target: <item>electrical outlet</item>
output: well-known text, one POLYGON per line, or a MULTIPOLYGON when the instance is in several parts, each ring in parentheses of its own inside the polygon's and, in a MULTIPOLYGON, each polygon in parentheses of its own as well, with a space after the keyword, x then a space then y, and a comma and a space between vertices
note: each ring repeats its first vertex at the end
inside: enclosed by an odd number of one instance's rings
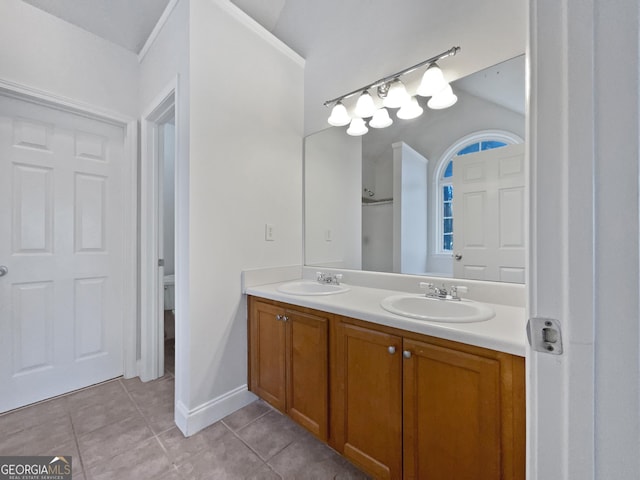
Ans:
POLYGON ((275 241, 275 226, 272 224, 265 224, 265 241, 275 241))

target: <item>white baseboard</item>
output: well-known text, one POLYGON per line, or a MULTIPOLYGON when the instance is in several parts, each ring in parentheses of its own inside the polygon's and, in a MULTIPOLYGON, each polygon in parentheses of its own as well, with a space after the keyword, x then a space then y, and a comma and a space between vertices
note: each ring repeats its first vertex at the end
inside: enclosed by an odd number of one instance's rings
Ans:
POLYGON ((253 393, 249 392, 246 384, 239 387, 213 399, 193 409, 189 410, 182 402, 178 402, 175 409, 175 423, 186 438, 211 425, 237 410, 253 402, 258 398, 253 393))

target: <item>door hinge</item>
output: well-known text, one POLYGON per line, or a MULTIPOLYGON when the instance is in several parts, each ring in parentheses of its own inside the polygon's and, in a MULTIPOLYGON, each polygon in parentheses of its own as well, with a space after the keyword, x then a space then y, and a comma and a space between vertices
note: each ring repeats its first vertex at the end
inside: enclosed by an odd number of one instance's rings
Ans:
POLYGON ((163 259, 158 259, 158 266, 160 267, 164 267, 165 263, 165 260, 163 259))
POLYGON ((529 343, 534 350, 539 352, 559 355, 563 353, 562 336, 559 321, 551 318, 537 317, 529 318, 527 325, 527 335, 529 343))

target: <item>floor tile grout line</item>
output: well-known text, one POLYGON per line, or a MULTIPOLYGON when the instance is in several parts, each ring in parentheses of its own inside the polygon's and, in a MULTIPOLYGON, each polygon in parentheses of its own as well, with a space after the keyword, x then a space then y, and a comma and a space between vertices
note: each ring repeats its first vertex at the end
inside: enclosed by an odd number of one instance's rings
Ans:
POLYGON ((149 420, 143 412, 136 401, 123 383, 121 382, 122 387, 124 388, 127 394, 134 405, 134 406, 140 415, 143 419, 145 423, 154 438, 157 434, 154 431, 149 420))
MULTIPOLYGON (((259 459, 263 461, 270 469, 272 467, 267 463, 274 457, 279 454, 296 441, 294 439, 288 443, 282 448, 276 452, 266 459, 256 450, 234 431, 229 428, 226 424, 224 424, 227 429, 246 446, 253 452, 257 455, 259 459)), ((242 429, 252 424, 255 420, 246 425, 242 429)), ((258 418, 260 418, 267 414, 265 414, 258 418)))

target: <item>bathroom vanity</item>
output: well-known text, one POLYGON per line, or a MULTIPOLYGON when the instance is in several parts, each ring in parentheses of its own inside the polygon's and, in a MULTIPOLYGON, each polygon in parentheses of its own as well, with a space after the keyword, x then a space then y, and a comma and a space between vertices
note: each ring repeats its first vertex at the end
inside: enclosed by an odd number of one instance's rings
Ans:
POLYGON ((349 292, 330 296, 286 295, 274 284, 248 288, 249 346, 249 389, 306 428, 375 478, 386 479, 525 479, 525 429, 524 318, 521 308, 494 305, 495 317, 483 323, 436 323, 403 318, 380 309, 380 299, 392 292, 371 288, 352 286, 349 292))

